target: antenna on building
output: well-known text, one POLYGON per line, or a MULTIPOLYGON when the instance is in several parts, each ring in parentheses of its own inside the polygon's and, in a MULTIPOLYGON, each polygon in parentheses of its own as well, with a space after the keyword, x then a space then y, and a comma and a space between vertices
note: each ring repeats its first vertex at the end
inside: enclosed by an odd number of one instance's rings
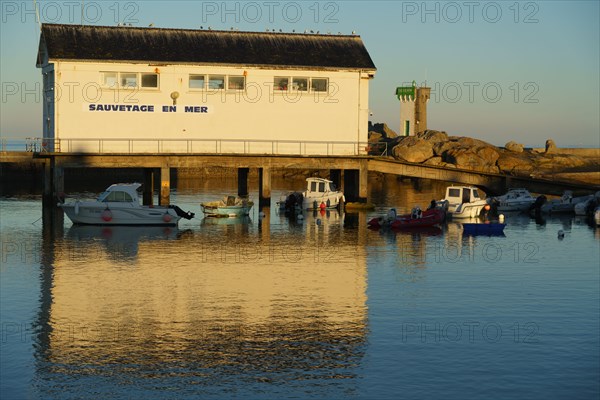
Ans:
POLYGON ((81 3, 81 17, 80 24, 83 25, 84 25, 83 20, 84 22, 84 0, 82 0, 81 3))

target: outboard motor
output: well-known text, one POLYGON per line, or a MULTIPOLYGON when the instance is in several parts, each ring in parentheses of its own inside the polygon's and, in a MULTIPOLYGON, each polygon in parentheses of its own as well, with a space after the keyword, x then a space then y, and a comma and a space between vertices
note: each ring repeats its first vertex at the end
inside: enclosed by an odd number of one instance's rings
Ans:
POLYGON ((541 195, 536 198, 535 202, 531 205, 529 210, 531 211, 535 211, 536 213, 540 212, 541 208, 547 201, 547 200, 546 196, 542 195, 541 195))
POLYGON ((189 212, 190 211, 186 212, 184 211, 179 207, 175 205, 170 205, 169 208, 173 209, 178 216, 185 219, 190 220, 195 217, 195 213, 189 212))

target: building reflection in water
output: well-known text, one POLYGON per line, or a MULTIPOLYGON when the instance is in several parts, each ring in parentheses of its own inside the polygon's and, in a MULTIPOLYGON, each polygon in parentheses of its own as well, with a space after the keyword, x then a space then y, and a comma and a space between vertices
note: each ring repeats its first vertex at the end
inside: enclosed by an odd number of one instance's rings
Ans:
POLYGON ((366 257, 362 230, 343 230, 343 216, 327 212, 319 224, 309 217, 299 233, 290 226, 287 234, 279 231, 268 234, 261 221, 257 225, 250 221, 238 224, 206 223, 197 229, 185 231, 175 229, 123 227, 71 227, 65 235, 54 225, 45 225, 43 239, 41 301, 36 348, 40 389, 51 391, 85 376, 106 377, 118 374, 122 383, 148 379, 182 379, 181 384, 216 385, 229 382, 268 382, 323 379, 351 386, 352 379, 361 361, 367 328, 366 289, 366 257))

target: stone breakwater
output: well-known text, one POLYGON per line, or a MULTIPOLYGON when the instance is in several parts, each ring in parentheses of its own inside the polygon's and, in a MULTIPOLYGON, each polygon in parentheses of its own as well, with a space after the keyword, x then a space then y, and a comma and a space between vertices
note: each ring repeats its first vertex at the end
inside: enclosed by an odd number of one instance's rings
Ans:
POLYGON ((468 137, 450 136, 444 131, 428 130, 413 136, 399 137, 384 124, 371 125, 372 130, 369 134, 371 154, 376 154, 387 147, 387 154, 399 160, 426 165, 439 166, 515 176, 556 179, 572 182, 600 185, 600 149, 558 149, 553 140, 547 140, 545 148, 541 149, 525 148, 522 144, 512 141, 508 142, 504 147, 498 147, 484 141, 468 137))

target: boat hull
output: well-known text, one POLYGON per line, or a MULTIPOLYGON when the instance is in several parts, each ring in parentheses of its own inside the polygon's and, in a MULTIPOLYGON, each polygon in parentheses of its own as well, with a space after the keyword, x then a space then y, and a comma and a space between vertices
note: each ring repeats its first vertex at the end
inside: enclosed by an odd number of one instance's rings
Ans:
POLYGON ((251 202, 244 205, 232 206, 211 205, 210 203, 202 204, 201 205, 202 210, 206 218, 207 217, 235 218, 239 217, 248 216, 253 205, 253 203, 251 202))
POLYGON ((172 209, 161 207, 149 207, 143 206, 135 207, 129 204, 121 206, 115 205, 107 208, 106 205, 90 203, 76 203, 74 204, 62 204, 61 207, 74 224, 83 225, 124 226, 177 226, 180 218, 172 209))
POLYGON ((535 201, 535 199, 531 200, 515 202, 499 202, 497 210, 501 212, 508 212, 525 211, 529 210, 531 206, 535 201))
POLYGON ((451 204, 448 210, 448 214, 454 219, 461 219, 478 218, 480 215, 483 208, 487 203, 483 200, 475 203, 465 203, 452 206, 451 204))
POLYGON ((344 201, 344 197, 342 193, 334 192, 336 193, 331 193, 321 196, 307 195, 305 194, 303 198, 303 209, 307 210, 330 209, 334 209, 339 207, 340 203, 344 201))
POLYGON ((414 218, 409 214, 398 216, 391 224, 392 229, 411 229, 415 228, 430 227, 442 223, 445 217, 444 211, 437 209, 431 209, 423 212, 419 218, 414 218))

